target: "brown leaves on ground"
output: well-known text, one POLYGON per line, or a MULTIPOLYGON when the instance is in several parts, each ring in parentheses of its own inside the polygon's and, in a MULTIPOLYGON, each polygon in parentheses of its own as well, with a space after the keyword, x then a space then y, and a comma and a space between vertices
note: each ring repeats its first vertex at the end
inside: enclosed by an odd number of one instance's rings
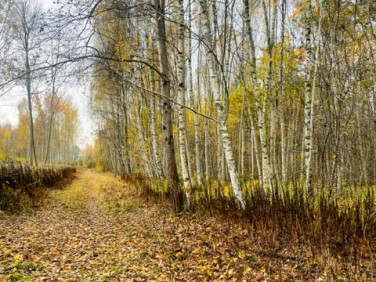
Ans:
POLYGON ((223 216, 182 214, 178 216, 171 214, 168 207, 144 202, 134 195, 117 179, 107 174, 102 174, 86 171, 79 174, 78 178, 67 190, 53 192, 50 201, 40 210, 28 215, 16 216, 0 215, 0 280, 23 281, 27 280, 38 281, 162 281, 203 281, 207 280, 230 281, 281 281, 304 280, 347 280, 351 279, 372 280, 372 262, 364 262, 364 268, 357 269, 333 259, 327 260, 315 260, 310 258, 308 250, 293 249, 288 242, 279 241, 277 236, 271 240, 270 234, 264 238, 259 234, 255 234, 245 223, 223 216))

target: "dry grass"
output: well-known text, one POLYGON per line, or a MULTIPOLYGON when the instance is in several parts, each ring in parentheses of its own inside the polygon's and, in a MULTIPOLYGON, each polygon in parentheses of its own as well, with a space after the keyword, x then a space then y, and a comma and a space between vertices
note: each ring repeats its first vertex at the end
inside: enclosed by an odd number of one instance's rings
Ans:
MULTIPOLYGON (((304 250, 305 255, 320 258, 327 265, 329 260, 333 265, 336 260, 350 262, 357 267, 373 261, 376 255, 376 198, 375 187, 354 189, 334 194, 325 189, 316 192, 313 196, 308 198, 303 192, 302 186, 296 185, 291 185, 285 188, 281 187, 273 193, 267 193, 256 185, 243 185, 243 191, 246 196, 246 211, 240 211, 233 195, 229 184, 221 184, 217 182, 213 182, 204 187, 196 188, 192 196, 191 202, 192 206, 191 211, 201 214, 223 215, 236 221, 240 220, 245 222, 266 242, 270 245, 278 245, 292 249, 304 250)), ((164 184, 158 181, 152 181, 137 175, 124 177, 128 184, 133 185, 145 199, 153 199, 163 203, 167 196, 167 192, 164 184)), ((376 263, 367 266, 373 268, 376 273, 376 263)))
POLYGON ((0 161, 0 210, 3 210, 13 212, 19 212, 39 204, 45 197, 47 192, 45 188, 60 188, 71 182, 76 172, 76 168, 71 166, 45 166, 33 167, 23 163, 9 160, 7 161, 0 161))

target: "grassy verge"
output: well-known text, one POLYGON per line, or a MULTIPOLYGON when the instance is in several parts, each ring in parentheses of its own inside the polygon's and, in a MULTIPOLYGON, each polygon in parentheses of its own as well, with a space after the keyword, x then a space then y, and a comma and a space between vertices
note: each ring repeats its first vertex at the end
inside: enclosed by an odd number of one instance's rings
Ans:
POLYGON ((58 188, 70 183, 73 178, 76 171, 75 167, 69 166, 45 166, 33 167, 26 164, 14 161, 0 161, 0 210, 12 212, 19 212, 39 204, 44 198, 46 196, 47 188, 58 188))
MULTIPOLYGON (((330 191, 324 188, 315 191, 313 196, 307 197, 302 186, 297 184, 284 187, 280 187, 272 192, 267 192, 259 187, 256 183, 243 183, 243 191, 246 202, 246 211, 240 211, 229 184, 223 184, 214 181, 202 187, 196 187, 191 196, 191 210, 200 213, 222 214, 243 220, 252 226, 255 231, 267 241, 273 242, 282 242, 292 248, 299 247, 306 249, 312 256, 318 257, 324 254, 338 258, 344 258, 359 265, 364 260, 369 260, 375 258, 376 252, 376 187, 358 188, 349 188, 338 191, 330 191)), ((150 180, 138 175, 123 177, 143 198, 164 201, 167 197, 167 186, 163 182, 150 180)))

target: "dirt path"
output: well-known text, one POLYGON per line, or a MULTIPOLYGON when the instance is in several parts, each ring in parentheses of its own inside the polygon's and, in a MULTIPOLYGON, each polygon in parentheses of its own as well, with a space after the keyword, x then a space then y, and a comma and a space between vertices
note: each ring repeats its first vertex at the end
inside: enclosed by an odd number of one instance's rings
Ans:
POLYGON ((15 216, 2 216, 0 223, 0 279, 27 280, 50 280, 59 279, 64 281, 71 280, 75 281, 80 279, 87 280, 97 279, 102 280, 109 278, 120 269, 122 258, 129 252, 120 244, 124 239, 124 232, 127 228, 124 221, 117 220, 113 213, 106 212, 106 208, 102 201, 104 188, 112 186, 119 187, 119 181, 109 175, 85 171, 80 173, 77 180, 65 190, 52 192, 51 198, 45 207, 29 215, 15 216))
POLYGON ((330 274, 331 269, 321 269, 314 260, 301 258, 297 253, 288 252, 283 248, 274 246, 268 250, 263 247, 264 242, 252 235, 247 228, 229 219, 210 216, 184 215, 178 217, 171 214, 163 206, 144 203, 137 197, 131 195, 125 185, 111 175, 85 171, 79 173, 77 180, 64 190, 52 192, 48 203, 39 210, 27 215, 16 216, 0 215, 0 281, 140 281, 152 280, 157 281, 199 281, 208 280, 231 281, 291 281, 323 279, 330 274))

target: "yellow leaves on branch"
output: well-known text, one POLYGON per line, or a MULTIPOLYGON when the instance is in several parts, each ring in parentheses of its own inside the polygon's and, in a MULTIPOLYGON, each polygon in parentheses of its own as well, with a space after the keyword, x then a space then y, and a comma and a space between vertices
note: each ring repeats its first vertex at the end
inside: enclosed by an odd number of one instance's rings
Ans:
POLYGON ((293 54, 296 58, 297 57, 300 56, 303 52, 303 50, 300 46, 299 48, 297 48, 293 54))
POLYGON ((307 52, 306 51, 303 47, 299 47, 294 51, 293 56, 293 57, 298 59, 301 62, 310 57, 310 54, 307 52))
POLYGON ((296 6, 293 11, 289 17, 290 20, 294 19, 296 17, 302 13, 303 9, 303 5, 301 4, 300 4, 296 6))
MULTIPOLYGON (((308 5, 306 1, 298 1, 298 2, 292 12, 289 16, 289 20, 293 20, 297 17, 301 15, 304 11, 304 10, 308 8, 308 5)), ((313 4, 314 13, 317 14, 319 13, 320 0, 316 0, 313 4)))

